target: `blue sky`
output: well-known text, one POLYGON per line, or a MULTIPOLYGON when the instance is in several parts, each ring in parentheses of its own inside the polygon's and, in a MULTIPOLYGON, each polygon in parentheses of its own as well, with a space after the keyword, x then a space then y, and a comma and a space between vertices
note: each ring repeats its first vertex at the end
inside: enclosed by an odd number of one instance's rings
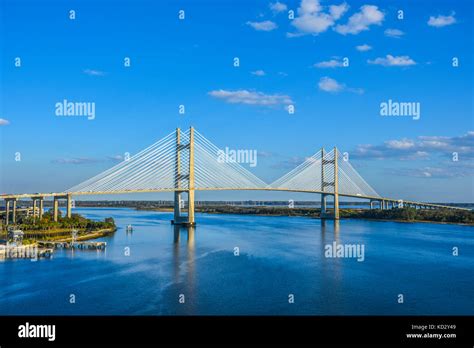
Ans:
MULTIPOLYGON (((56 192, 64 190, 114 165, 125 152, 136 153, 178 127, 186 128, 192 125, 218 146, 234 149, 255 149, 259 153, 258 164, 252 171, 267 182, 276 179, 323 146, 347 151, 355 168, 381 195, 406 199, 473 202, 473 22, 471 1, 241 1, 109 1, 47 1, 1 0, 2 33, 0 118, 1 170, 0 191, 5 192, 56 192), (95 102, 97 114, 93 120, 82 117, 59 117, 55 115, 55 104, 64 100, 95 102), (420 103, 420 119, 380 116, 380 104, 389 100, 420 103), (124 67, 124 57, 131 57, 131 67, 124 67), (177 113, 180 103, 187 109, 184 115, 177 113), (295 105, 295 114, 287 113, 288 104, 295 105), (233 57, 240 58, 240 67, 233 67, 233 57), (452 57, 459 58, 459 67, 452 67, 452 57), (178 19, 179 10, 185 10, 185 20, 178 19), (69 10, 75 10, 76 19, 69 19, 69 10), (349 58, 349 67, 342 66, 343 58, 349 58), (14 66, 16 57, 21 58, 21 67, 14 66), (458 152, 458 161, 452 161, 452 152, 458 152), (21 153, 21 161, 15 161, 16 152, 21 153), (397 19, 399 9, 403 11, 403 19, 397 19), (294 11, 294 19, 289 19, 289 11, 294 11)), ((318 199, 312 196, 289 197, 281 193, 210 193, 197 198, 250 199, 318 199)), ((131 199, 161 197, 150 195, 131 199)))

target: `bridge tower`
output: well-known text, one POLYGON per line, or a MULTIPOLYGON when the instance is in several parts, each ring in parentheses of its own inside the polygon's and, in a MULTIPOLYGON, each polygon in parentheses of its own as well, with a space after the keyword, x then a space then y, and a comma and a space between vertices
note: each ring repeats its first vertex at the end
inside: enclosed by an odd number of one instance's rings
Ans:
POLYGON ((338 166, 338 151, 336 147, 334 147, 334 152, 333 158, 329 159, 325 159, 325 151, 323 147, 321 150, 321 191, 326 192, 326 187, 333 187, 333 190, 321 194, 321 219, 330 219, 339 220, 339 209, 338 166), (333 167, 333 181, 326 181, 330 178, 325 178, 325 166, 329 165, 333 167), (327 196, 332 194, 333 198, 333 208, 332 215, 327 209, 327 196))
POLYGON ((176 139, 175 162, 175 176, 174 181, 175 185, 174 200, 174 218, 170 223, 177 225, 184 225, 191 226, 195 225, 195 220, 194 213, 195 209, 194 198, 195 194, 194 177, 194 128, 190 127, 188 144, 181 144, 181 132, 179 128, 176 129, 176 139), (183 150, 188 150, 189 166, 187 175, 181 172, 181 154, 183 150), (182 196, 183 193, 187 193, 188 197, 188 208, 187 215, 183 215, 184 203, 182 196), (187 187, 182 187, 182 181, 187 179, 188 183, 187 187))

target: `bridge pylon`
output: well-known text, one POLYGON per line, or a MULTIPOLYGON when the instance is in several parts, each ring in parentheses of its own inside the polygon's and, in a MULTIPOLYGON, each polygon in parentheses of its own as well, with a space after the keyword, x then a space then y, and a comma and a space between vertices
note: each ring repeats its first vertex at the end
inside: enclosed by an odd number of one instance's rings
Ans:
POLYGON ((174 200, 174 219, 170 222, 175 225, 180 225, 195 226, 195 208, 194 199, 195 195, 194 172, 194 128, 190 126, 189 141, 187 144, 182 144, 181 139, 181 132, 179 128, 176 129, 176 139, 175 162, 175 176, 174 181, 175 185, 174 200), (188 150, 188 159, 189 165, 187 174, 181 172, 182 150, 188 150), (184 201, 182 198, 182 193, 187 193, 188 197, 188 204, 187 215, 183 215, 184 205, 184 201), (183 185, 183 180, 187 180, 187 185, 183 185))
POLYGON ((320 219, 330 219, 339 220, 339 191, 338 168, 338 150, 334 146, 333 157, 329 159, 325 158, 326 154, 324 148, 321 149, 321 190, 323 193, 321 193, 321 210, 320 219), (327 195, 333 196, 333 207, 332 212, 327 210, 327 195), (332 170, 330 169, 325 174, 325 165, 333 166, 332 170), (326 181, 331 178, 331 177, 327 178, 331 172, 333 181, 326 181), (326 187, 332 187, 333 189, 327 191, 326 187))

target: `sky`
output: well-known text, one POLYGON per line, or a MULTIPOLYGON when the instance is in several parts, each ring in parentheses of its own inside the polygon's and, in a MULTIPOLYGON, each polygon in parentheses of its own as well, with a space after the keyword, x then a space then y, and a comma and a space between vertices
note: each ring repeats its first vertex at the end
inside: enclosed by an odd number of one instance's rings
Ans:
MULTIPOLYGON (((174 1, 47 1, 1 0, 0 191, 6 193, 61 192, 117 164, 126 153, 135 154, 177 128, 193 126, 220 148, 255 150, 258 156, 257 167, 241 164, 268 183, 277 179, 323 147, 347 152, 351 163, 368 183, 380 194, 387 197, 436 202, 473 202, 474 135, 473 118, 473 5, 471 1, 372 1, 368 0, 226 1, 208 0, 174 1), (58 117, 56 105, 65 101, 95 103, 95 117, 58 117), (405 116, 383 116, 381 105, 390 101, 412 106, 405 116)), ((228 192, 224 193, 199 193, 196 199, 320 199, 313 195, 260 192, 228 192)), ((170 197, 160 194, 114 197, 110 199, 159 199, 170 197)))

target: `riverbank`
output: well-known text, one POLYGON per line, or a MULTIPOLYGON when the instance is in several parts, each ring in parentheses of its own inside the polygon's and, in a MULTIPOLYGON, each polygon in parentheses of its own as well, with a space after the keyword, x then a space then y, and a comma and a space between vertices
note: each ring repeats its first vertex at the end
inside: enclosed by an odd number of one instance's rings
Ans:
POLYGON ((77 241, 84 241, 103 237, 116 232, 116 226, 113 218, 108 217, 101 221, 97 221, 86 218, 78 214, 74 214, 70 217, 59 217, 55 222, 51 211, 44 213, 42 220, 36 220, 29 216, 20 214, 17 218, 17 223, 10 227, 22 233, 15 237, 10 235, 13 231, 8 231, 6 226, 1 230, 0 239, 14 241, 13 238, 20 238, 23 245, 33 244, 37 241, 52 241, 65 242, 72 241, 73 237, 77 241))
MULTIPOLYGON (((427 210, 419 210, 412 208, 397 208, 388 210, 368 209, 340 209, 340 219, 360 219, 378 221, 409 222, 416 222, 465 225, 474 226, 474 212, 470 211, 452 210, 447 209, 427 210)), ((255 206, 244 207, 240 206, 223 206, 199 206, 195 208, 195 212, 210 214, 224 214, 247 215, 272 216, 297 216, 315 218, 320 218, 321 209, 317 208, 301 208, 277 207, 255 206)), ((147 207, 136 207, 137 210, 168 212, 174 211, 172 207, 157 207, 153 208, 147 207)))
MULTIPOLYGON (((84 241, 91 240, 104 237, 108 235, 113 234, 116 230, 115 226, 114 228, 106 228, 97 230, 87 231, 82 231, 78 230, 78 233, 75 239, 77 241, 84 241)), ((47 239, 48 241, 63 242, 71 242, 72 240, 71 230, 68 230, 67 237, 64 237, 64 233, 55 237, 48 237, 47 239)), ((25 235, 28 235, 29 231, 24 231, 25 235)), ((41 238, 38 240, 42 240, 46 238, 41 238)), ((48 231, 49 236, 51 231, 48 231)))

